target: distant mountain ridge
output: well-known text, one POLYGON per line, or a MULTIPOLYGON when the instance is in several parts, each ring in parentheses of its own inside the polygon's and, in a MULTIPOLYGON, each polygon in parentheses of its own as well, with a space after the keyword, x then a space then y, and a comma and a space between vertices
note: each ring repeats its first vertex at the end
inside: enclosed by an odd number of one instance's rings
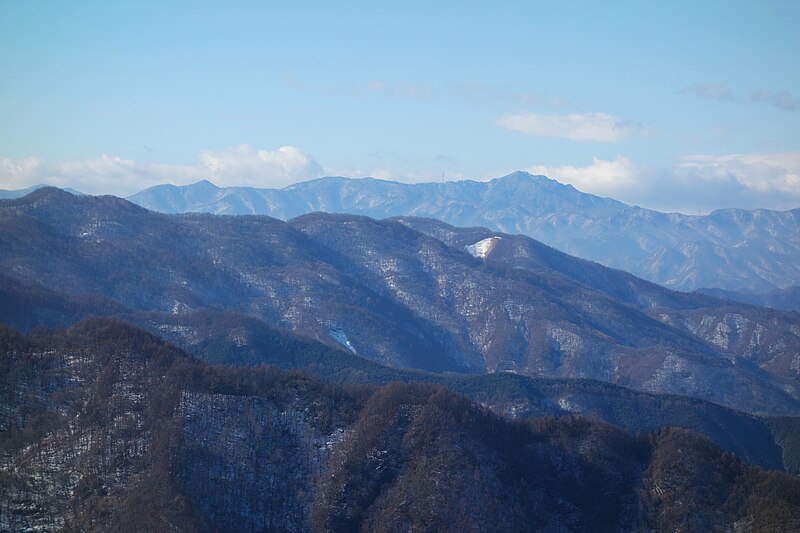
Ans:
MULTIPOLYGON (((13 189, 9 190, 5 189, 0 189, 0 199, 13 199, 20 198, 34 191, 49 186, 44 184, 38 184, 22 189, 13 189)), ((69 188, 65 188, 64 190, 78 196, 82 195, 85 193, 69 188)))
POLYGON ((765 307, 782 310, 800 312, 800 284, 782 289, 766 292, 768 293, 750 293, 717 289, 699 289, 696 292, 709 295, 718 298, 765 307))
POLYGON ((480 226, 507 233, 527 235, 565 252, 623 270, 676 290, 692 290, 703 287, 755 292, 766 292, 800 284, 800 209, 786 211, 722 209, 705 216, 665 213, 627 205, 618 201, 589 194, 545 177, 516 172, 487 182, 467 181, 407 184, 367 178, 324 177, 279 189, 240 187, 219 188, 207 181, 185 186, 161 185, 146 189, 130 197, 130 201, 149 209, 167 213, 200 212, 219 214, 263 214, 286 220, 314 211, 357 214, 379 219, 396 216, 414 216, 435 218, 457 226, 480 226))

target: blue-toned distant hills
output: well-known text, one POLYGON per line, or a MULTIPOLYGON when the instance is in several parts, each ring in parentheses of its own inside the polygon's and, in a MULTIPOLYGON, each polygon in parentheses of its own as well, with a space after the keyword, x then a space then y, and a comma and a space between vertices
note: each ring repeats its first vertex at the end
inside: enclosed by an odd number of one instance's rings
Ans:
MULTIPOLYGON (((23 197, 32 192, 44 187, 48 186, 44 184, 38 184, 22 189, 13 189, 9 190, 5 189, 0 189, 0 199, 14 199, 23 197)), ((83 195, 81 192, 70 188, 65 188, 66 191, 78 196, 83 195)))
POLYGON ((167 213, 202 212, 221 214, 264 214, 285 220, 314 211, 357 214, 377 218, 406 215, 435 218, 457 226, 483 226, 497 231, 525 234, 568 253, 626 271, 674 289, 687 291, 705 287, 752 292, 768 292, 800 284, 800 209, 781 212, 766 210, 721 209, 704 216, 657 212, 589 194, 545 177, 518 172, 487 182, 464 181, 435 183, 406 184, 374 179, 322 178, 279 189, 240 187, 219 188, 206 180, 187 186, 161 185, 149 188, 131 196, 129 200, 146 208, 167 213))

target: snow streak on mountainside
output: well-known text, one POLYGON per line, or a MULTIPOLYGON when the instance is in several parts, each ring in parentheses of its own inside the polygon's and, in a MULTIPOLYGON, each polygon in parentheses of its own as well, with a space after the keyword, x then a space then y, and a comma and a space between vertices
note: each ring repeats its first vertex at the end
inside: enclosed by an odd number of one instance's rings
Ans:
POLYGON ((485 259, 492 250, 499 239, 499 237, 490 237, 465 247, 470 254, 477 258, 485 259))
POLYGON ((219 188, 206 181, 188 186, 161 185, 147 189, 131 197, 131 201, 149 209, 167 213, 202 212, 221 214, 264 214, 285 220, 314 211, 357 214, 377 218, 405 215, 435 218, 457 226, 484 226, 496 231, 525 234, 568 253, 630 272, 646 279, 680 291, 706 287, 764 292, 800 284, 800 209, 783 212, 760 210, 721 209, 706 216, 661 213, 584 193, 545 177, 519 172, 487 182, 462 181, 458 182, 404 184, 373 179, 323 178, 293 185, 284 189, 219 188))

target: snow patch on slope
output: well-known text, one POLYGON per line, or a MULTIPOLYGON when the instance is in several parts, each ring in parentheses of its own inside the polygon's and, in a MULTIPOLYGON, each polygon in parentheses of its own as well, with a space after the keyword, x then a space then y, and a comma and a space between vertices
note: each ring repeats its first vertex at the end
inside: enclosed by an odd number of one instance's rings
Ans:
POLYGON ((356 354, 358 353, 342 329, 333 329, 329 331, 329 335, 340 344, 345 347, 349 349, 352 353, 356 354))
POLYGON ((496 236, 492 236, 465 247, 468 253, 477 258, 485 259, 492 250, 496 244, 501 238, 496 236))

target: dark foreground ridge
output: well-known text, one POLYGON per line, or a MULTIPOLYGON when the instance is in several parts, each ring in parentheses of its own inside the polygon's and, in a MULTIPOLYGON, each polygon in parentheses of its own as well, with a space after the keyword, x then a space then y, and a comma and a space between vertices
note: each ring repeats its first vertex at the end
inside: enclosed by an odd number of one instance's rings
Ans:
POLYGON ((800 479, 752 467, 691 431, 669 429, 636 437, 614 426, 573 416, 525 422, 508 420, 440 385, 395 383, 379 387, 330 384, 299 373, 267 367, 227 367, 207 365, 139 329, 109 319, 92 319, 65 330, 21 335, 8 328, 0 328, 0 489, 0 530, 57 529, 68 531, 396 531, 400 529, 456 531, 605 531, 628 530, 725 531, 735 527, 756 531, 796 531, 800 526, 800 479))

